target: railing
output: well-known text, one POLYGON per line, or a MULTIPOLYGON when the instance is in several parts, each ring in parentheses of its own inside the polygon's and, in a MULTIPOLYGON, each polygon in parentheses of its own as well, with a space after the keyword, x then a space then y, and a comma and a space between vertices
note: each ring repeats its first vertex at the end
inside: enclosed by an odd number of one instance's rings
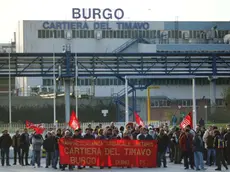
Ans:
MULTIPOLYGON (((117 97, 120 98, 124 96, 125 96, 126 90, 126 88, 124 88, 117 93, 117 97)), ((128 91, 129 93, 132 89, 132 87, 128 87, 128 91)))
MULTIPOLYGON (((11 124, 11 126, 8 124, 0 124, 0 131, 7 130, 12 134, 19 130, 21 133, 24 130, 25 126, 25 124, 20 124, 14 123, 16 124, 11 124)), ((88 129, 88 125, 91 124, 91 127, 94 128, 100 124, 102 124, 103 129, 104 128, 111 125, 111 122, 102 122, 104 123, 96 122, 89 122, 85 123, 81 123, 81 127, 83 131, 84 132, 87 127, 88 129)), ((41 124, 47 129, 45 130, 49 130, 51 129, 56 130, 58 128, 62 129, 67 128, 69 128, 67 123, 58 123, 56 127, 54 124, 50 124, 44 123, 45 124, 41 124)), ((151 121, 150 123, 151 125, 155 125, 157 128, 157 125, 168 123, 171 123, 168 121, 151 121)), ((115 126, 119 129, 121 126, 125 126, 125 122, 114 122, 115 126)), ((145 124, 148 124, 148 122, 145 122, 145 124)))
MULTIPOLYGON (((36 86, 36 89, 32 88, 24 89, 23 88, 15 89, 12 91, 12 96, 21 96, 25 97, 36 96, 46 95, 53 94, 53 86, 43 86, 45 87, 37 88, 36 86)), ((78 91, 78 95, 89 95, 90 97, 91 93, 92 93, 90 88, 83 88, 76 90, 78 91)), ((62 87, 61 90, 57 91, 57 94, 61 96, 65 95, 64 94, 64 87, 62 87)), ((2 94, 8 95, 9 92, 7 91, 0 91, 0 94, 4 95, 2 94)), ((71 86, 70 90, 71 96, 73 92, 74 92, 72 87, 71 86)))
POLYGON ((129 40, 111 52, 114 53, 119 53, 126 49, 126 48, 138 40, 136 39, 133 39, 129 40))

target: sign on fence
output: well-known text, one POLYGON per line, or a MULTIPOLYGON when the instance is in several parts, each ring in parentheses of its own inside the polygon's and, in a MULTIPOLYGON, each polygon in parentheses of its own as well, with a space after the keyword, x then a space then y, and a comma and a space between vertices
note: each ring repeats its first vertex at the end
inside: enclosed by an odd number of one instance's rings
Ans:
POLYGON ((156 167, 157 151, 157 141, 148 141, 126 140, 83 140, 65 139, 63 138, 59 140, 60 162, 62 164, 66 164, 82 166, 94 166, 117 167, 156 167))

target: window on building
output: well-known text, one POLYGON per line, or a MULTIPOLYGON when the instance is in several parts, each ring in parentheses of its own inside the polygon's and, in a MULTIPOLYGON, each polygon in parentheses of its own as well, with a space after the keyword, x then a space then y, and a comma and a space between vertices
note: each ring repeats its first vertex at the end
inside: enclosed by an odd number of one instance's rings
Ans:
POLYGON ((42 30, 38 30, 38 38, 42 38, 42 30))
POLYGON ((106 84, 105 79, 101 79, 102 84, 101 85, 105 86, 106 84))
POLYGON ((219 106, 224 106, 225 104, 223 99, 216 99, 216 105, 219 106))
POLYGON ((61 38, 65 38, 64 30, 61 30, 61 38))
POLYGON ((86 86, 91 85, 89 83, 89 79, 85 79, 85 84, 86 86))
POLYGON ((46 35, 45 30, 42 30, 42 38, 46 38, 45 35, 46 37, 45 33, 46 35))
POLYGON ((57 38, 61 38, 61 30, 57 30, 57 38))
POLYGON ((170 101, 168 100, 155 100, 151 99, 151 107, 169 107, 170 105, 170 101))
POLYGON ((76 38, 76 30, 72 30, 72 37, 75 38, 76 38))
MULTIPOLYGON (((160 30, 102 30, 102 38, 114 38, 121 39, 125 38, 129 39, 142 38, 150 38, 148 39, 160 38, 160 30)), ((65 34, 64 36, 65 31, 63 30, 38 30, 38 38, 52 38, 53 36, 53 31, 54 33, 54 37, 57 38, 64 38, 65 34)), ((72 37, 75 38, 95 38, 95 33, 94 35, 95 30, 72 30, 72 37)), ((189 31, 190 35, 190 38, 198 39, 205 39, 205 32, 203 31, 189 31)), ((171 39, 178 37, 178 38, 182 38, 182 31, 168 30, 168 38, 173 38, 171 39)), ((224 30, 217 31, 215 38, 223 38, 230 31, 224 30)))
POLYGON ((85 85, 84 81, 86 81, 84 79, 80 79, 80 85, 83 86, 85 85))
POLYGON ((114 85, 114 79, 109 79, 109 85, 114 85))
POLYGON ((45 38, 50 38, 50 34, 49 30, 45 30, 45 38))
POLYGON ((114 80, 114 85, 117 85, 118 79, 116 77, 114 80))
POLYGON ((123 85, 123 83, 119 78, 118 81, 118 85, 123 85))
POLYGON ((53 79, 43 79, 43 86, 52 86, 53 84, 53 79))

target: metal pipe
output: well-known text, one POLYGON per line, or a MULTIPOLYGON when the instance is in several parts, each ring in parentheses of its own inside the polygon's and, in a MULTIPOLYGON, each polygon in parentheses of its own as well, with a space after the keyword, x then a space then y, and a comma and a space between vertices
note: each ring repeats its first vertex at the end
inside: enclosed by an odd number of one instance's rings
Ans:
POLYGON ((128 96, 128 80, 126 76, 125 78, 125 119, 126 125, 129 121, 129 111, 128 96))
POLYGON ((55 64, 56 66, 55 60, 55 56, 54 41, 54 30, 53 32, 53 91, 54 95, 53 100, 53 123, 55 127, 57 127, 56 124, 56 83, 55 68, 55 64))
MULTIPOLYGON (((149 76, 150 75, 145 76, 139 75, 141 76, 127 76, 128 79, 136 79, 140 78, 141 79, 145 78, 152 79, 186 79, 201 78, 210 78, 207 76, 200 76, 190 75, 192 76, 188 75, 184 75, 186 76, 181 75, 169 76, 170 75, 164 76, 166 75, 158 76, 153 76, 155 75, 149 76)), ((229 76, 225 76, 226 78, 230 78, 230 74, 229 76)), ((223 78, 221 77, 214 77, 217 78, 223 78)))
MULTIPOLYGON (((153 76, 155 75, 149 76, 151 75, 143 75, 137 76, 133 75, 131 76, 127 76, 128 79, 141 79, 145 78, 150 79, 162 79, 160 78, 165 79, 185 79, 202 78, 209 78, 209 76, 197 76, 181 75, 183 76, 179 75, 172 75, 174 76, 166 75, 168 76, 161 75, 153 76)), ((115 77, 112 77, 108 75, 104 76, 94 76, 98 79, 102 78, 103 80, 103 78, 110 79, 110 78, 113 79, 117 77, 113 76, 115 77)), ((229 76, 217 76, 213 77, 214 79, 223 78, 230 78, 230 74, 229 76)), ((90 76, 78 76, 78 78, 85 79, 89 79, 92 77, 90 76)))
POLYGON ((150 93, 150 89, 152 88, 148 87, 147 90, 147 120, 149 125, 151 118, 151 104, 150 93))
POLYGON ((12 97, 11 88, 11 55, 9 51, 9 57, 8 55, 9 61, 8 67, 9 69, 9 86, 8 90, 9 94, 8 92, 9 96, 9 123, 11 129, 12 125, 11 127, 12 123, 12 101, 11 103, 12 99, 11 95, 12 97))
POLYGON ((65 122, 68 123, 70 119, 70 79, 65 79, 64 82, 65 86, 64 84, 65 88, 65 122))
POLYGON ((76 106, 75 104, 76 108, 75 106, 76 110, 76 115, 78 118, 78 64, 77 59, 77 55, 76 53, 75 60, 75 100, 76 106))
POLYGON ((58 68, 58 78, 59 76, 58 85, 58 92, 61 92, 61 65, 59 65, 58 68))
POLYGON ((196 125, 197 122, 197 115, 196 111, 197 113, 196 106, 196 99, 195 86, 196 86, 195 82, 195 78, 193 78, 192 81, 192 92, 193 106, 193 113, 192 118, 193 124, 193 128, 194 130, 197 124, 196 125))

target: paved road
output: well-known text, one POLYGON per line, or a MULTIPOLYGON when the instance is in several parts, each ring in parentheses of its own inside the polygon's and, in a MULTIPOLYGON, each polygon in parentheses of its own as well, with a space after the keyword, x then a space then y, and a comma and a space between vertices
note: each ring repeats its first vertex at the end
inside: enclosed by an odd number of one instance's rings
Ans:
MULTIPOLYGON (((153 168, 141 169, 138 168, 128 169, 115 168, 109 169, 102 169, 94 168, 92 169, 88 168, 80 170, 75 169, 74 171, 78 171, 85 172, 89 171, 90 172, 105 172, 103 171, 110 172, 129 172, 133 171, 138 172, 164 172, 168 171, 173 172, 183 172, 185 171, 183 167, 183 165, 176 165, 168 163, 168 168, 157 168, 151 169, 153 168)), ((45 162, 43 158, 42 163, 43 168, 35 168, 31 166, 29 166, 23 167, 18 165, 9 167, 0 167, 0 172, 31 172, 31 170, 35 172, 48 172, 61 171, 59 170, 55 170, 51 168, 46 169, 45 166, 45 162)), ((208 167, 206 171, 207 172, 214 172, 216 168, 212 167, 208 167)), ((223 169, 223 171, 226 171, 224 168, 223 169)), ((187 170, 190 171, 195 171, 193 170, 187 170)), ((228 170, 229 172, 230 172, 230 170, 228 170)), ((67 169, 66 171, 68 171, 67 169)), ((12 162, 11 163, 12 165, 12 162)))

